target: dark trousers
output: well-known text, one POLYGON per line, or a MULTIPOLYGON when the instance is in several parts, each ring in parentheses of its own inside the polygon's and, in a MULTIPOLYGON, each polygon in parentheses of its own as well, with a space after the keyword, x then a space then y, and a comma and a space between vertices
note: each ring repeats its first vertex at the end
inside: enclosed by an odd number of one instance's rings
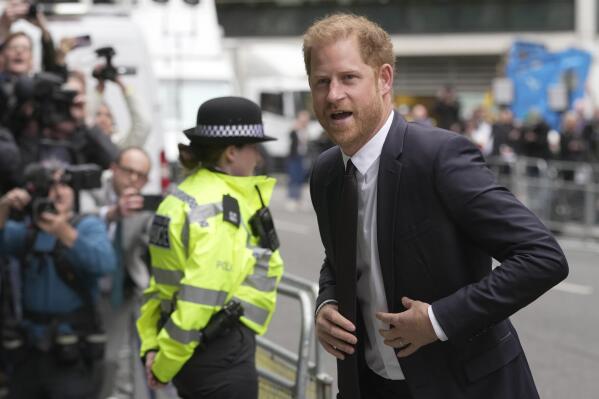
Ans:
POLYGON ((13 364, 13 372, 9 377, 9 398, 14 399, 97 399, 102 380, 101 361, 91 365, 80 359, 74 363, 66 365, 59 362, 53 353, 30 349, 25 353, 23 358, 13 364))
POLYGON ((258 399, 258 379, 255 364, 255 336, 253 332, 244 326, 238 326, 224 336, 219 337, 203 346, 199 346, 190 359, 183 367, 173 380, 179 396, 184 399, 258 399))
POLYGON ((407 382, 404 380, 389 380, 382 377, 375 373, 366 366, 364 371, 360 376, 360 383, 361 399, 412 399, 413 397, 410 392, 407 382))

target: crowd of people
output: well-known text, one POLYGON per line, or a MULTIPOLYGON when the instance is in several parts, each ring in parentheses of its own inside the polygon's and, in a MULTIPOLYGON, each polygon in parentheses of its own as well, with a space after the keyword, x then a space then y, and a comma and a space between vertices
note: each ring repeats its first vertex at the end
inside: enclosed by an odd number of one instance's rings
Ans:
MULTIPOLYGON (((149 283, 148 238, 153 212, 141 194, 151 169, 150 157, 143 148, 151 129, 126 81, 106 63, 99 62, 91 75, 67 65, 67 55, 79 45, 75 37, 59 38, 57 46, 42 12, 22 0, 9 0, 0 17, 0 244, 1 302, 0 329, 3 347, 0 351, 0 393, 11 398, 94 398, 102 391, 105 344, 126 345, 128 335, 115 328, 107 328, 130 316, 130 310, 149 283), (117 126, 110 104, 103 98, 107 85, 115 85, 122 95, 129 115, 130 127, 126 130, 117 126), (39 29, 41 41, 38 46, 29 34, 15 29, 16 21, 24 21, 39 29), (34 65, 33 47, 42 49, 41 66, 34 65)), ((122 387, 115 385, 105 394, 110 395, 122 387)), ((128 358, 118 368, 129 369, 128 358)))
POLYGON ((435 126, 462 134, 471 140, 478 146, 485 157, 499 157, 506 161, 512 160, 519 156, 558 161, 577 162, 599 162, 599 109, 591 115, 586 111, 582 101, 576 103, 573 110, 564 112, 559 129, 553 129, 543 120, 542 115, 532 109, 524 120, 516 120, 511 110, 507 107, 501 107, 494 111, 485 106, 478 106, 466 118, 462 117, 462 111, 457 94, 451 86, 440 89, 435 104, 428 109, 423 104, 416 104, 411 107, 398 107, 407 120, 417 122, 429 126, 435 126))

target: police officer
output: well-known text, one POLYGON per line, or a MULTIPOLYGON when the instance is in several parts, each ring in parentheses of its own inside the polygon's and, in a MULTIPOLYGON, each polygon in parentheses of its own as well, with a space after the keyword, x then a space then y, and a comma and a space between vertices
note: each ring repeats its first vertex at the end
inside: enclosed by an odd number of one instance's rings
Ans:
POLYGON ((149 386, 157 387, 172 380, 181 398, 257 398, 258 385, 255 364, 255 334, 264 334, 275 309, 276 289, 283 272, 283 263, 278 250, 278 241, 267 206, 270 200, 275 183, 273 178, 252 175, 260 158, 256 145, 273 138, 264 135, 260 108, 249 100, 237 97, 224 97, 210 100, 200 105, 197 115, 197 126, 183 131, 192 142, 188 148, 180 146, 180 159, 187 168, 196 168, 161 204, 154 219, 150 234, 150 248, 153 275, 137 325, 141 340, 141 354, 145 359, 149 386), (230 308, 232 304, 241 306, 243 317, 233 316, 232 327, 216 328, 216 333, 206 334, 217 322, 223 320, 223 307, 230 308))
POLYGON ((10 397, 17 399, 60 398, 94 399, 99 391, 104 335, 94 307, 98 296, 98 277, 114 271, 116 262, 112 246, 108 239, 104 223, 98 218, 90 216, 78 216, 73 212, 74 190, 65 182, 62 164, 52 161, 45 164, 31 164, 25 173, 32 196, 25 189, 15 188, 0 198, 0 253, 19 257, 21 261, 23 319, 13 330, 4 330, 2 336, 4 351, 12 355, 13 373, 10 377, 10 397), (11 210, 26 210, 33 220, 31 224, 8 219, 11 210), (37 196, 42 190, 39 186, 46 187, 47 198, 37 196))

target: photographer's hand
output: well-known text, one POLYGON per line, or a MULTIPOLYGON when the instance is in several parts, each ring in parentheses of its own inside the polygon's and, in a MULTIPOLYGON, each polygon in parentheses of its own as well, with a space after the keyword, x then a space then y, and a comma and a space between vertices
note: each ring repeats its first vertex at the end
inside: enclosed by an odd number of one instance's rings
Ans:
POLYGON ((57 214, 49 212, 42 212, 37 222, 38 227, 42 230, 58 238, 65 246, 69 248, 73 246, 78 236, 78 232, 69 222, 69 216, 66 214, 57 214))
POLYGON ((27 206, 31 200, 29 193, 25 190, 20 188, 15 188, 6 193, 5 195, 0 198, 0 228, 3 228, 5 223, 8 218, 11 209, 19 210, 23 210, 27 206))
POLYGON ((143 206, 143 198, 136 189, 132 188, 126 188, 123 192, 119 198, 117 203, 108 211, 107 216, 108 221, 116 221, 120 219, 128 216, 137 212, 141 210, 143 206))
POLYGON ((120 215, 123 217, 126 217, 142 209, 143 205, 143 198, 136 189, 132 188, 126 188, 123 192, 119 199, 118 203, 120 215))
POLYGON ((13 23, 17 20, 26 16, 29 8, 29 3, 21 0, 12 0, 8 1, 0 18, 0 42, 3 42, 10 33, 10 29, 13 23))

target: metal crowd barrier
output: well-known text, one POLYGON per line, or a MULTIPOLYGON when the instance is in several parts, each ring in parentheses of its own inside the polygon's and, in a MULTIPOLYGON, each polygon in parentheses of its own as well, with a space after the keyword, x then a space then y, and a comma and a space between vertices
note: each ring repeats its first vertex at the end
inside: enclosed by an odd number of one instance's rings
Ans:
POLYGON ((332 378, 323 371, 322 362, 323 348, 315 342, 314 323, 314 305, 318 290, 318 285, 295 275, 285 274, 280 282, 278 290, 279 295, 297 299, 300 305, 301 321, 299 344, 297 354, 263 337, 257 337, 257 365, 260 382, 260 399, 298 398, 332 399, 332 378))
POLYGON ((571 162, 547 160, 537 158, 519 157, 507 160, 499 157, 494 157, 487 160, 488 165, 497 175, 499 183, 507 187, 551 229, 564 235, 582 239, 599 239, 599 165, 582 162, 571 162))

